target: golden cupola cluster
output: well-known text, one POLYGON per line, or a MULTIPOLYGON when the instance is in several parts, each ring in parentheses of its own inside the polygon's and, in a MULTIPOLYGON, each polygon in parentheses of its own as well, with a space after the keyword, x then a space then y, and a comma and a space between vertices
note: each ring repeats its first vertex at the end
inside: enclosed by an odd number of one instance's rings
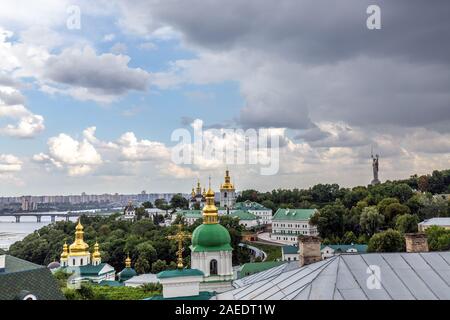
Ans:
POLYGON ((216 206, 215 205, 215 195, 212 189, 211 188, 211 184, 209 181, 209 188, 205 195, 206 201, 206 203, 203 209, 203 223, 206 224, 214 224, 218 223, 218 210, 216 206))
POLYGON ((94 246, 94 253, 93 251, 92 256, 93 260, 98 259, 102 258, 101 257, 101 255, 99 249, 99 245, 97 241, 94 246))
POLYGON ((84 229, 79 220, 77 225, 76 228, 75 236, 75 240, 69 247, 69 254, 72 256, 83 256, 91 254, 88 252, 89 246, 85 241, 84 243, 84 233, 83 229, 84 229))
POLYGON ((65 242, 63 246, 63 252, 61 254, 61 260, 67 260, 68 258, 68 246, 66 242, 65 242))
POLYGON ((223 190, 235 190, 234 186, 231 182, 231 178, 229 174, 229 170, 227 168, 225 176, 225 180, 223 184, 221 184, 220 189, 223 190))

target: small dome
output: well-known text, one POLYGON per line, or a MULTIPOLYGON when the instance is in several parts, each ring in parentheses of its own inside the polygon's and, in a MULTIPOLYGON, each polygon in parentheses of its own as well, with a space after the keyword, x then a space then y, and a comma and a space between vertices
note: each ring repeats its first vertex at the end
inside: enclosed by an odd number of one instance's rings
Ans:
POLYGON ((47 268, 51 270, 54 269, 58 268, 60 267, 60 263, 55 261, 50 263, 49 263, 47 267, 47 268))
POLYGON ((232 250, 232 247, 230 246, 231 240, 230 234, 226 228, 219 224, 202 224, 195 229, 193 233, 192 240, 192 246, 194 252, 199 251, 225 251, 232 250))
POLYGON ((121 272, 120 272, 118 276, 120 281, 124 281, 129 279, 137 275, 137 272, 132 268, 125 267, 121 272))

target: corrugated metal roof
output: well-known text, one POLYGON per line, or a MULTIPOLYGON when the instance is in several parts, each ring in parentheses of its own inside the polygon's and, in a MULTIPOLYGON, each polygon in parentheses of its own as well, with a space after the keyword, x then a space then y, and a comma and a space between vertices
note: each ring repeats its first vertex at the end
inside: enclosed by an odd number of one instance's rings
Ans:
POLYGON ((426 253, 375 253, 355 255, 341 255, 306 266, 300 268, 297 262, 288 263, 241 279, 234 282, 235 289, 224 293, 218 294, 216 299, 227 299, 246 300, 253 299, 324 300, 412 300, 433 299, 446 300, 450 299, 450 252, 428 252, 426 253))

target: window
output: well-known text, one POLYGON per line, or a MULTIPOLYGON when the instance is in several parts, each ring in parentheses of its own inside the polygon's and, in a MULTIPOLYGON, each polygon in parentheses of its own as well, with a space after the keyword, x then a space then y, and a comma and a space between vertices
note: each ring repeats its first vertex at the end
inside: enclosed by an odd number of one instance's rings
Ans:
POLYGON ((80 265, 83 265, 83 258, 81 258, 80 261, 80 265))
POLYGON ((75 259, 73 259, 73 266, 75 266, 75 259))
POLYGON ((218 274, 217 265, 217 260, 214 259, 210 261, 210 275, 216 275, 218 274))

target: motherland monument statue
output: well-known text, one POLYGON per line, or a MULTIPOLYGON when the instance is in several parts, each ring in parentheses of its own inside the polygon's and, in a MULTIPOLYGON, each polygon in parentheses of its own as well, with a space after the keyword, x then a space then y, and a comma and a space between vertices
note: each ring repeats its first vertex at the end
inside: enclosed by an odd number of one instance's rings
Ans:
POLYGON ((371 182, 372 185, 376 185, 381 183, 378 177, 379 167, 379 156, 377 153, 374 158, 373 151, 373 149, 371 155, 372 160, 373 174, 373 179, 371 182))

